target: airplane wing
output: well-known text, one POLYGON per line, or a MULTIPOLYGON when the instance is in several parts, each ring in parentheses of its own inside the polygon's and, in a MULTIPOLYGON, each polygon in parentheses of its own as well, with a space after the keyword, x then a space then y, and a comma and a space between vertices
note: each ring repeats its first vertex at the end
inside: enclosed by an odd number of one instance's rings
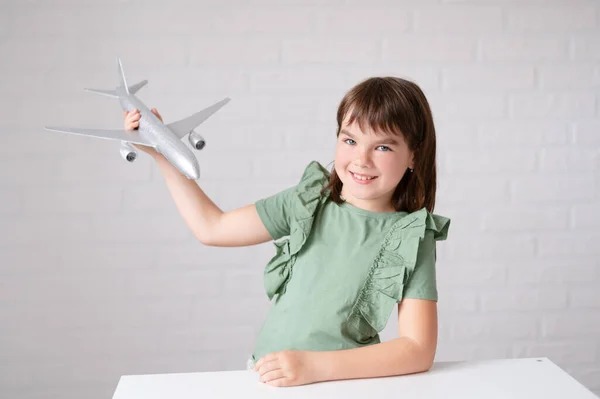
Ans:
POLYGON ((52 131, 82 135, 106 139, 123 141, 135 144, 146 145, 144 146, 155 147, 155 145, 147 140, 140 136, 138 130, 127 131, 129 130, 121 130, 91 129, 69 128, 46 126, 45 129, 52 131))
POLYGON ((194 114, 189 117, 176 122, 171 123, 166 126, 180 138, 183 138, 212 115, 216 112, 228 102, 230 101, 230 98, 226 98, 210 106, 205 109, 194 114))

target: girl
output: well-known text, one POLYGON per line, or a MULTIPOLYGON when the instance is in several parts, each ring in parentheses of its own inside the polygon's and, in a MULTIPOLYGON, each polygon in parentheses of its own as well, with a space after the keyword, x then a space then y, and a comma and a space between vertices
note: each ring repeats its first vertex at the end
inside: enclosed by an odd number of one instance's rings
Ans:
MULTIPOLYGON (((451 219, 433 214, 436 190, 436 136, 431 112, 423 91, 415 84, 397 77, 369 78, 354 87, 344 96, 337 113, 338 130, 334 166, 330 173, 316 161, 308 164, 298 185, 231 212, 222 212, 194 182, 181 175, 162 155, 146 147, 137 147, 152 155, 157 162, 179 210, 189 227, 202 244, 216 246, 247 246, 275 240, 276 254, 266 266, 264 277, 266 292, 272 304, 249 362, 249 367, 260 374, 261 381, 273 386, 292 386, 332 380, 399 375, 426 371, 432 366, 437 344, 436 241, 446 239, 451 219), (379 337, 397 303, 398 307, 398 338, 382 343, 379 337)), ((138 128, 139 112, 125 113, 125 129, 138 128)), ((151 111, 160 118, 156 109, 151 111)))

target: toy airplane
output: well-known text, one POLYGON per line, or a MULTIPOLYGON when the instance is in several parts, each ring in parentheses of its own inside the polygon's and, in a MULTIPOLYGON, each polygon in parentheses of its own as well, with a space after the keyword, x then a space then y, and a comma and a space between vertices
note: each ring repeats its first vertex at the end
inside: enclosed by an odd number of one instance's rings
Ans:
POLYGON ((83 135, 121 141, 120 153, 126 161, 133 162, 137 157, 137 152, 131 144, 136 144, 152 147, 158 152, 164 155, 167 160, 189 179, 197 180, 200 176, 200 170, 196 157, 181 140, 185 135, 194 149, 201 150, 205 145, 205 140, 193 130, 231 100, 226 98, 184 119, 166 125, 145 106, 134 94, 149 82, 145 80, 130 86, 127 85, 120 58, 117 57, 120 85, 114 90, 83 89, 90 92, 114 98, 118 98, 122 108, 129 111, 136 109, 140 111, 139 127, 135 130, 116 130, 68 128, 45 126, 45 130, 83 135))

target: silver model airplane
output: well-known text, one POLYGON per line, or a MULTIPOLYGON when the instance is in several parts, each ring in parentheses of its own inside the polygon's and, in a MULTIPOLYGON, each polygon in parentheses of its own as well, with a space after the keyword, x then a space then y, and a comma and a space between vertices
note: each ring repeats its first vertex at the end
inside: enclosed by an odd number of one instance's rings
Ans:
POLYGON ((149 82, 145 80, 130 86, 127 85, 120 58, 117 58, 120 84, 115 90, 84 89, 84 90, 114 98, 118 98, 122 108, 129 111, 137 108, 140 113, 139 127, 135 130, 130 131, 122 129, 116 130, 69 128, 45 126, 46 130, 90 136, 94 137, 121 141, 120 153, 125 160, 132 163, 137 157, 137 152, 131 144, 136 144, 152 147, 161 154, 187 178, 197 180, 200 176, 200 170, 196 157, 181 140, 185 135, 194 149, 201 150, 205 145, 205 139, 193 130, 231 100, 226 98, 184 119, 166 125, 145 106, 134 94, 149 82))

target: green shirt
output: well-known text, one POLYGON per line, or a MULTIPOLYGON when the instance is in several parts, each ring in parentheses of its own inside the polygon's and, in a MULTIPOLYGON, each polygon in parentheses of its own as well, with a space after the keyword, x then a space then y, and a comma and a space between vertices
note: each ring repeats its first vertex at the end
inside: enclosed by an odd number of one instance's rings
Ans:
POLYGON ((421 298, 437 301, 436 275, 435 270, 436 250, 435 241, 446 239, 450 219, 427 213, 425 208, 412 213, 402 212, 381 213, 364 210, 347 203, 337 204, 329 198, 329 191, 320 194, 322 188, 329 182, 329 172, 314 160, 307 167, 298 185, 256 202, 257 213, 275 242, 277 253, 266 266, 264 278, 266 292, 272 304, 259 334, 250 363, 269 353, 285 350, 327 351, 353 348, 380 343, 379 332, 384 328, 395 305, 405 298, 421 298))

